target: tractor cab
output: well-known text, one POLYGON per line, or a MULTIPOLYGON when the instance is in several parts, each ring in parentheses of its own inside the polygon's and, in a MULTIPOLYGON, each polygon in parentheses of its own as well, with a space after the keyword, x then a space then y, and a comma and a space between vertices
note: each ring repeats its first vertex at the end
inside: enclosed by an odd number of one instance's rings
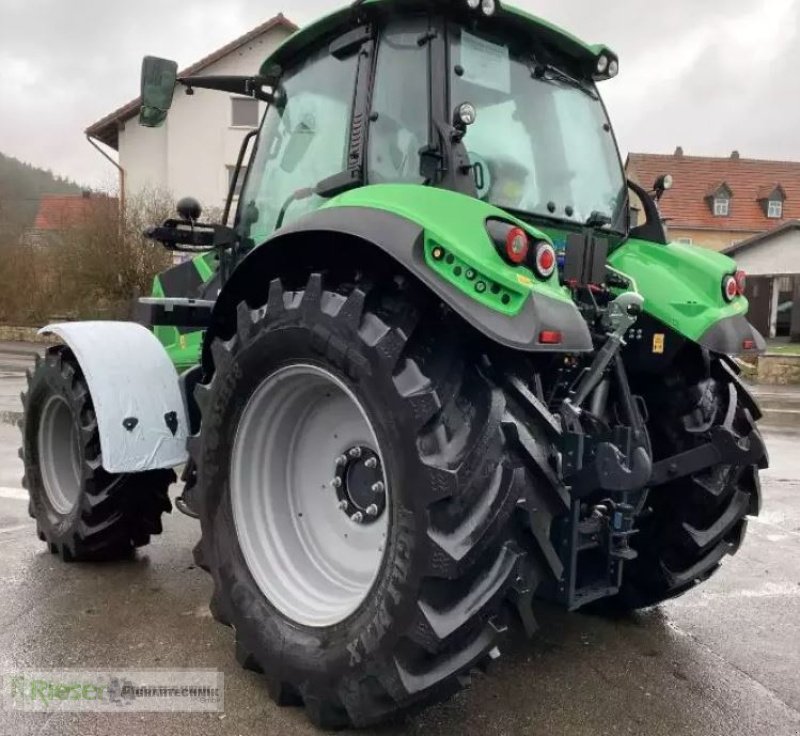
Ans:
MULTIPOLYGON (((407 2, 373 0, 339 11, 293 36, 264 63, 257 77, 239 80, 239 91, 271 101, 254 144, 246 139, 237 177, 244 177, 234 225, 243 252, 263 243, 272 233, 352 188, 383 184, 408 184, 444 188, 474 197, 536 225, 556 232, 581 230, 587 223, 621 239, 628 231, 627 187, 613 132, 596 84, 619 72, 618 58, 605 46, 588 46, 548 23, 493 1, 407 2)), ((164 86, 143 83, 142 125, 161 124, 165 117, 164 86)), ((167 88, 174 84, 174 63, 148 57, 142 80, 162 79, 167 88)), ((187 87, 236 88, 232 78, 187 78, 176 80, 187 87)))
POLYGON ((240 200, 237 228, 242 239, 258 245, 274 231, 324 204, 331 196, 351 188, 382 184, 413 184, 450 189, 481 200, 537 225, 574 231, 591 221, 621 236, 627 231, 627 188, 614 136, 595 82, 617 74, 619 61, 607 49, 586 49, 548 27, 520 22, 519 14, 494 7, 491 12, 460 2, 420 6, 417 11, 364 17, 352 12, 340 19, 347 22, 319 41, 316 49, 297 62, 288 55, 278 85, 280 103, 271 105, 265 116, 240 200))

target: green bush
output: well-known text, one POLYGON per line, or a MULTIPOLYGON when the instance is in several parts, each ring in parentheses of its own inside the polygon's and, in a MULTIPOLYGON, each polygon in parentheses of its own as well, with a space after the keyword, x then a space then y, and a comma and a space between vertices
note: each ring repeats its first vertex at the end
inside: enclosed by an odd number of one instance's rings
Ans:
POLYGON ((0 291, 0 321, 6 324, 38 326, 54 319, 130 319, 133 300, 150 292, 154 275, 170 266, 170 254, 160 246, 144 239, 142 232, 147 227, 162 221, 175 209, 171 199, 157 192, 148 192, 128 201, 122 218, 116 200, 97 197, 89 218, 54 235, 38 245, 4 245, 0 251, 0 279, 11 287, 0 291))

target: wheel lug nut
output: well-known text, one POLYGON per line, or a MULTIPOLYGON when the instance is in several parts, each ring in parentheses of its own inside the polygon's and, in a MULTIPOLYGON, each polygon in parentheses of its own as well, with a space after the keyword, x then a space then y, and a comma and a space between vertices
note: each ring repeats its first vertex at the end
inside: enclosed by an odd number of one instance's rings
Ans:
POLYGON ((337 457, 335 462, 337 466, 341 467, 347 464, 347 458, 345 455, 341 455, 337 457))
POLYGON ((362 453, 362 452, 360 447, 353 447, 349 452, 350 457, 354 459, 357 459, 361 457, 362 453))
POLYGON ((351 516, 351 520, 355 523, 360 524, 363 522, 363 515, 361 511, 357 512, 351 516))
POLYGON ((385 484, 381 481, 377 482, 371 486, 371 490, 376 493, 383 493, 385 489, 385 484))
POLYGON ((333 488, 337 489, 341 488, 342 484, 342 482, 341 478, 337 477, 336 477, 331 481, 331 486, 332 484, 333 488))
POLYGON ((345 500, 341 500, 338 505, 339 510, 343 511, 347 510, 349 503, 345 500))
POLYGON ((377 467, 377 462, 376 458, 372 457, 374 458, 370 458, 365 461, 365 467, 371 469, 373 469, 377 467))
POLYGON ((371 505, 367 507, 366 512, 368 516, 372 517, 376 517, 378 514, 378 509, 377 505, 373 504, 371 504, 371 505))

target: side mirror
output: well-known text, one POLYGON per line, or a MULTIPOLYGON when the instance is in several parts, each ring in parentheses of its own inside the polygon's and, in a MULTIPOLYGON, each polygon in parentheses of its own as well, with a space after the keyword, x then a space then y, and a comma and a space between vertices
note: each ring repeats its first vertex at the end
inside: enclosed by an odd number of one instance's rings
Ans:
POLYGON ((196 222, 200 217, 202 213, 202 208, 198 200, 192 197, 185 197, 178 201, 176 208, 179 215, 184 221, 191 222, 196 222))
POLYGON ((172 103, 174 91, 176 85, 178 66, 175 61, 148 56, 143 59, 141 78, 141 92, 142 106, 140 111, 139 124, 145 127, 160 127, 165 121, 172 103))

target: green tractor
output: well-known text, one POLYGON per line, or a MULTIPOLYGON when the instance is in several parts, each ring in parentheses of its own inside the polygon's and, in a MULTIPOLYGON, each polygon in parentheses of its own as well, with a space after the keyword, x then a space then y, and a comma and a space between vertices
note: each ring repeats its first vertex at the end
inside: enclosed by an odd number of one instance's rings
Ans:
POLYGON ((497 0, 362 0, 319 20, 285 41, 252 77, 177 77, 174 62, 148 57, 143 64, 141 123, 155 127, 166 119, 176 85, 255 97, 269 104, 259 130, 244 141, 237 171, 244 179, 232 226, 202 223, 199 203, 182 199, 178 217, 148 231, 152 239, 195 258, 157 277, 153 297, 142 300, 142 323, 73 323, 44 328, 61 338, 32 373, 25 403, 23 459, 39 537, 66 560, 108 559, 128 554, 159 532, 177 467, 186 481, 177 505, 202 523, 195 558, 213 577, 212 614, 234 629, 238 662, 264 674, 270 694, 282 705, 300 705, 322 727, 372 724, 446 698, 500 653, 511 625, 535 634, 534 602, 543 599, 573 610, 632 611, 681 595, 709 578, 743 542, 748 518, 760 509, 759 468, 767 467, 767 452, 755 424, 761 414, 730 355, 762 351, 764 339, 747 323, 743 273, 724 255, 668 241, 656 201, 670 181, 663 177, 650 192, 627 180, 597 85, 620 71, 616 55, 497 0), (633 194, 642 206, 643 223, 632 220, 633 194))

